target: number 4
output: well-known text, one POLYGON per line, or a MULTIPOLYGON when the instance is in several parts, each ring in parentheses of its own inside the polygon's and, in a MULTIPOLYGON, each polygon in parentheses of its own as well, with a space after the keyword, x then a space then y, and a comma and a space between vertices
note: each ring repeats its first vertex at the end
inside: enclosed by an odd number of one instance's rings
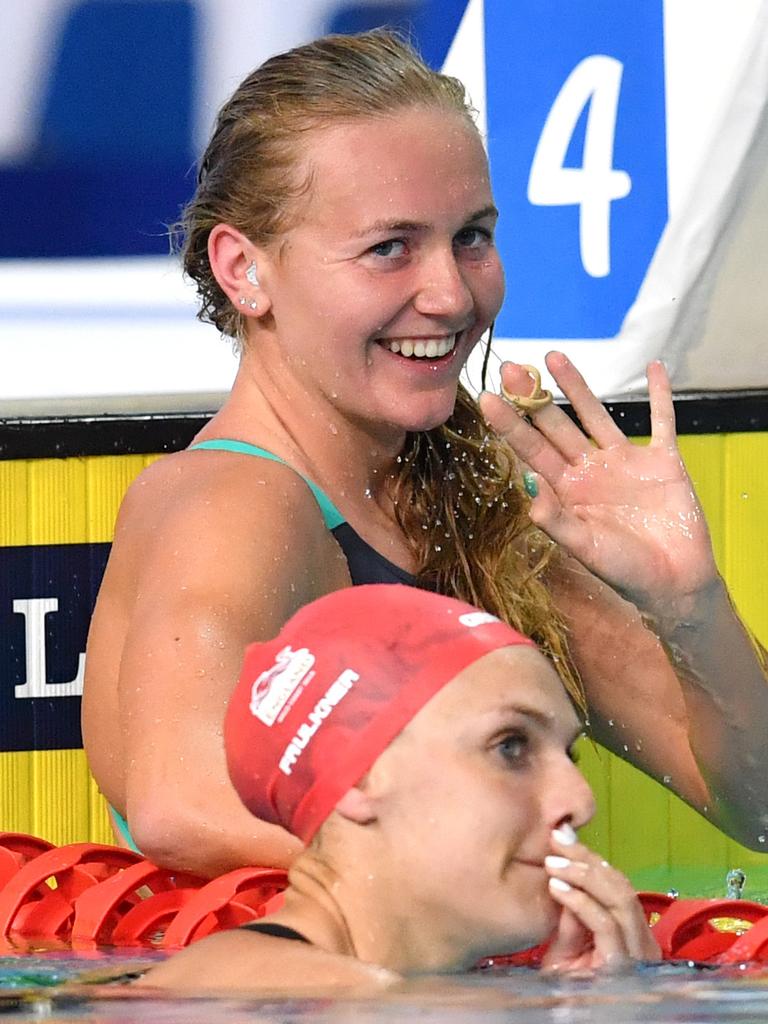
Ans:
POLYGON ((551 108, 540 137, 531 167, 528 185, 528 199, 533 205, 549 206, 576 205, 580 207, 580 253, 584 269, 591 277, 606 277, 610 272, 610 205, 612 201, 626 197, 631 189, 631 178, 627 173, 612 167, 616 118, 623 66, 617 59, 596 54, 580 62, 567 78, 551 108), (582 166, 578 168, 564 167, 567 150, 582 112, 588 103, 589 107, 585 131, 582 166))

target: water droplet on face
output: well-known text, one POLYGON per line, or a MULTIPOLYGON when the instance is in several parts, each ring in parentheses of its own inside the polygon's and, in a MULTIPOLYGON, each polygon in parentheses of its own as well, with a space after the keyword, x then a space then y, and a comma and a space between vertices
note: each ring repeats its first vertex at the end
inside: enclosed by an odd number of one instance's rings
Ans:
POLYGON ((664 775, 663 778, 663 782, 665 785, 669 785, 672 781, 672 777, 669 775, 664 775))
POLYGON ((338 433, 338 429, 335 424, 330 424, 329 426, 329 430, 332 435, 337 435, 338 433))
POLYGON ((372 492, 370 488, 365 488, 364 493, 365 498, 370 499, 373 497, 372 492))
POLYGON ((766 838, 765 834, 760 834, 762 835, 758 835, 757 840, 759 843, 763 844, 766 842, 766 838))

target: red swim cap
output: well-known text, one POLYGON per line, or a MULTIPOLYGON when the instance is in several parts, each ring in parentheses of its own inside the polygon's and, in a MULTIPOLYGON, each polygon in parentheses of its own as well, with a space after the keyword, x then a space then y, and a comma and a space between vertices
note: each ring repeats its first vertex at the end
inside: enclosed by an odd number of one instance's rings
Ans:
POLYGON ((307 843, 341 798, 357 782, 420 709, 464 668, 491 651, 510 645, 536 645, 498 619, 464 602, 405 585, 378 584, 346 588, 322 597, 297 611, 274 640, 248 646, 241 676, 229 704, 224 733, 230 777, 245 806, 260 819, 281 825, 307 843))

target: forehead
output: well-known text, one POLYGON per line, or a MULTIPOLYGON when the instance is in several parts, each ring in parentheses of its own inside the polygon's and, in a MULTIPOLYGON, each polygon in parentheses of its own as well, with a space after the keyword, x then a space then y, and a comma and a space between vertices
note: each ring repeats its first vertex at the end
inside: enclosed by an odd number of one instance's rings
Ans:
POLYGON ((488 719, 514 706, 525 708, 541 716, 558 732, 573 733, 579 728, 579 721, 556 672, 548 660, 535 647, 512 647, 500 648, 486 655, 463 670, 424 707, 424 721, 437 729, 444 728, 447 721, 470 723, 473 718, 488 719))
POLYGON ((312 181, 302 219, 338 225, 342 213, 344 224, 353 226, 381 216, 414 219, 438 218, 443 211, 457 214, 481 209, 492 201, 487 159, 477 130, 460 113, 415 107, 389 116, 356 119, 308 132, 303 149, 303 169, 312 181))

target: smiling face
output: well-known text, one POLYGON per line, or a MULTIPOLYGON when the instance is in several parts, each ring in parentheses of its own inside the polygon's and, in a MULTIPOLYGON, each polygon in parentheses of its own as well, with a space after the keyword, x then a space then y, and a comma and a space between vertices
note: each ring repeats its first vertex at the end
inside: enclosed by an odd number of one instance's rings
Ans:
POLYGON ((458 950, 472 964, 479 956, 524 948, 540 942, 550 934, 560 912, 549 896, 543 860, 550 851, 550 831, 568 821, 575 829, 588 822, 595 808, 590 788, 572 761, 572 745, 582 729, 553 668, 536 649, 510 646, 487 655, 468 667, 429 702, 373 766, 365 787, 379 798, 379 823, 398 890, 404 892, 410 920, 417 922, 426 949, 458 950))
POLYGON ((459 373, 467 357, 500 308, 503 291, 502 270, 492 237, 496 217, 485 154, 476 130, 456 112, 414 106, 389 117, 357 119, 307 133, 302 170, 311 181, 307 195, 297 203, 298 220, 271 249, 267 286, 271 303, 271 337, 254 339, 253 352, 307 395, 331 404, 340 415, 405 431, 428 429, 445 421, 453 410, 459 373))

